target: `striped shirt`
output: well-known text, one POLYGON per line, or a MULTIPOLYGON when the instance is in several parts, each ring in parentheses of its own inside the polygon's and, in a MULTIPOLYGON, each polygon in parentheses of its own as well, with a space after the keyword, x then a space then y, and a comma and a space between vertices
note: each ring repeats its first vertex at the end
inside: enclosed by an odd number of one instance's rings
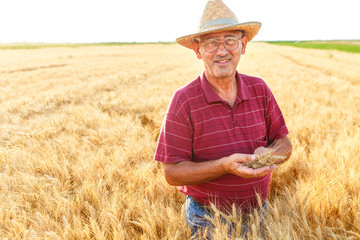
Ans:
MULTIPOLYGON (((175 163, 181 161, 193 161, 198 162, 218 159, 229 156, 234 153, 253 154, 255 149, 261 146, 267 146, 276 139, 285 137, 288 133, 284 118, 276 101, 268 86, 262 79, 237 73, 236 77, 238 85, 238 95, 233 107, 219 97, 206 78, 204 73, 200 76, 175 92, 169 105, 161 130, 155 155, 155 160, 167 163, 175 163)), ((191 196, 201 203, 208 205, 212 202, 220 209, 231 209, 232 204, 246 212, 251 209, 259 207, 256 195, 259 194, 264 202, 269 191, 270 175, 258 178, 245 179, 232 174, 228 174, 216 179, 202 184, 177 187, 181 192, 191 196)))

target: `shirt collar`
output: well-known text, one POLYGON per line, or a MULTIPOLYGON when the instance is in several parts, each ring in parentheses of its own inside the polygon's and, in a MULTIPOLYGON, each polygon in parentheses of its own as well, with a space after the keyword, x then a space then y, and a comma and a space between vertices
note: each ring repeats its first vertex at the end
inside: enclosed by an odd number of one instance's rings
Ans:
MULTIPOLYGON (((215 92, 215 91, 207 79, 204 72, 200 78, 200 82, 202 90, 208 103, 216 102, 220 102, 224 100, 215 92)), ((245 100, 251 98, 251 94, 247 86, 243 80, 242 80, 241 76, 237 71, 236 73, 236 78, 238 85, 238 91, 237 95, 239 101, 245 100)))

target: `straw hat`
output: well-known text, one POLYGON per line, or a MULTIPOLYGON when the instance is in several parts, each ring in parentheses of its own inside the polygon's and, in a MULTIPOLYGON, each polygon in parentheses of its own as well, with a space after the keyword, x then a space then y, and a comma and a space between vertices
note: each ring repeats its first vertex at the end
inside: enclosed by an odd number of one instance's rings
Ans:
POLYGON ((234 13, 220 0, 209 0, 204 10, 200 23, 199 28, 197 33, 192 34, 181 37, 176 39, 177 43, 188 48, 192 49, 194 38, 205 34, 224 31, 239 30, 243 31, 249 41, 251 41, 258 32, 261 26, 261 22, 249 22, 239 23, 234 13))

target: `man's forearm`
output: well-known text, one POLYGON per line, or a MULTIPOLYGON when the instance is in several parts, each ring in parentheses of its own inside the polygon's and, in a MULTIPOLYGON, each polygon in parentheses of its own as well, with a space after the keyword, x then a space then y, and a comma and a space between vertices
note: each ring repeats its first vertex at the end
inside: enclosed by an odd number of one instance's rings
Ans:
POLYGON ((218 178, 226 174, 225 170, 222 163, 223 159, 218 159, 220 160, 215 160, 202 162, 184 161, 172 164, 164 164, 164 173, 166 179, 169 184, 177 186, 182 185, 192 185, 199 184, 213 180, 218 178))
POLYGON ((175 163, 164 163, 164 174, 167 181, 170 185, 178 186, 185 185, 194 185, 199 184, 213 180, 221 177, 226 174, 233 174, 241 177, 246 179, 249 178, 255 178, 264 176, 270 173, 274 168, 273 166, 260 168, 256 169, 249 168, 245 166, 244 162, 256 160, 256 155, 236 153, 226 157, 216 160, 207 161, 201 162, 195 162, 187 160, 175 163))
POLYGON ((277 139, 269 146, 268 147, 273 153, 275 155, 285 156, 287 158, 283 160, 279 160, 282 162, 275 162, 277 163, 281 163, 287 160, 291 155, 292 150, 292 146, 290 141, 288 137, 286 135, 286 137, 278 139, 277 139))

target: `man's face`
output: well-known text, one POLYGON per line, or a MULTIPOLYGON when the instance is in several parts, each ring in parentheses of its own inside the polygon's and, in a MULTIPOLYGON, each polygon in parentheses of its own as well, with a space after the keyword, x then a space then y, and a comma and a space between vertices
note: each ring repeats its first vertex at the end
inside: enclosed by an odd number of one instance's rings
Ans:
POLYGON ((235 76, 236 69, 240 59, 240 56, 245 53, 245 50, 247 42, 247 37, 242 37, 242 33, 238 31, 223 31, 225 32, 213 33, 207 34, 200 37, 200 43, 195 47, 194 51, 196 52, 198 59, 202 59, 205 67, 205 71, 207 78, 215 78, 219 80, 235 76), (224 42, 224 40, 229 38, 235 38, 240 39, 237 49, 233 50, 229 47, 224 46, 229 42, 224 42), (209 48, 206 48, 206 43, 212 43, 212 40, 220 40, 220 43, 215 51, 211 52, 208 52, 209 48))

